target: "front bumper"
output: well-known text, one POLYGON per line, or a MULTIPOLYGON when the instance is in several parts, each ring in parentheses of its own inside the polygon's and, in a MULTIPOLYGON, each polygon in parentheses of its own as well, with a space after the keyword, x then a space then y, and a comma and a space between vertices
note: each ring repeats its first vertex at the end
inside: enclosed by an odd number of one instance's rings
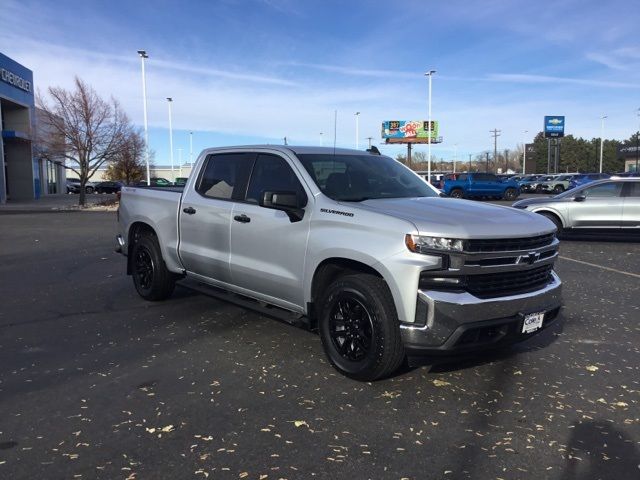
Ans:
POLYGON ((551 324, 558 314, 561 304, 561 281, 553 271, 552 279, 543 289, 528 293, 497 298, 481 299, 467 292, 460 293, 430 290, 418 290, 418 311, 421 318, 414 324, 401 324, 401 337, 408 355, 449 354, 470 352, 524 340, 534 335, 551 324), (524 315, 537 312, 545 312, 544 320, 541 328, 534 332, 526 334, 521 333, 524 315))

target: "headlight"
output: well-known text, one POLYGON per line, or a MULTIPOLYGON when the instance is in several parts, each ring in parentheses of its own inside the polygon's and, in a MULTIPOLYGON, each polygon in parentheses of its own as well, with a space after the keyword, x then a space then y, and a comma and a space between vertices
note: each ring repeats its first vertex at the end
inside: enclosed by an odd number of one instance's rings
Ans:
POLYGON ((405 244, 410 251, 417 253, 427 253, 435 251, 453 251, 462 252, 464 249, 464 244, 463 240, 440 237, 434 237, 408 234, 405 237, 405 244))

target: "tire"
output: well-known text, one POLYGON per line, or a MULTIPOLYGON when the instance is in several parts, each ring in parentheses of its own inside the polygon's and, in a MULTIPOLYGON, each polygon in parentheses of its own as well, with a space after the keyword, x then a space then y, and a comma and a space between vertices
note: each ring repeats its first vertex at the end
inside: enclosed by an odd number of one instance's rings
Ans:
POLYGON ((461 189, 457 188, 451 191, 449 196, 453 198, 462 198, 463 196, 463 192, 461 189))
POLYGON ((553 222, 557 229, 557 236, 558 236, 563 232, 563 228, 561 220, 555 215, 551 213, 546 212, 542 212, 539 214, 547 218, 551 221, 553 222))
POLYGON ((506 200, 511 201, 516 199, 518 195, 517 190, 514 188, 507 188, 503 194, 503 199, 506 200))
POLYGON ((157 237, 155 235, 147 234, 140 237, 137 242, 133 245, 131 262, 133 282, 137 292, 143 299, 151 301, 157 301, 166 299, 172 294, 175 286, 175 275, 168 271, 162 257, 157 237))
POLYGON ((92 194, 94 192, 94 188, 89 186, 85 186, 85 193, 88 194, 92 194))
POLYGON ((355 274, 341 277, 330 285, 321 301, 322 308, 319 321, 319 331, 324 350, 331 364, 343 375, 361 381, 373 381, 390 375, 396 371, 405 358, 405 354, 401 339, 397 315, 393 299, 387 285, 381 278, 367 274, 355 274))
POLYGON ((565 189, 564 188, 562 185, 556 185, 553 190, 554 193, 557 194, 563 193, 565 189))

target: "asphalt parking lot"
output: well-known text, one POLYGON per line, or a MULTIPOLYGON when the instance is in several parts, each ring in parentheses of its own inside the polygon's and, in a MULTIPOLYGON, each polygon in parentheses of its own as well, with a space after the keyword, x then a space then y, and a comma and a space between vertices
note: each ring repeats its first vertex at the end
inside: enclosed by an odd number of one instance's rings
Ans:
POLYGON ((318 336, 243 309, 181 288, 165 303, 148 303, 139 298, 125 272, 125 258, 112 252, 116 215, 109 211, 0 215, 0 479, 117 478, 127 479, 226 478, 274 479, 323 478, 387 479, 461 478, 480 479, 640 479, 640 243, 563 240, 556 269, 564 282, 564 308, 557 324, 527 342, 498 353, 402 371, 392 378, 374 383, 358 383, 338 375, 325 360, 318 336))

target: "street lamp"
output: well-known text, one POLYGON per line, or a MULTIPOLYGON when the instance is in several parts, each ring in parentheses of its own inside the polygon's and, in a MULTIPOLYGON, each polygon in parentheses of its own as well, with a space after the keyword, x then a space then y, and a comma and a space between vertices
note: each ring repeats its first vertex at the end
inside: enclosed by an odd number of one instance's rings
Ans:
POLYGON ((604 120, 609 117, 606 115, 604 115, 600 117, 601 121, 601 127, 600 148, 600 156, 599 173, 602 173, 603 169, 603 146, 604 124, 604 120))
POLYGON ((525 130, 523 132, 523 159, 522 172, 523 176, 525 174, 526 158, 526 136, 528 132, 529 131, 525 130))
POLYGON ((456 169, 457 153, 457 144, 454 144, 454 152, 453 169, 453 173, 456 173, 456 169))
POLYGON ((320 139, 320 146, 323 146, 323 132, 321 132, 319 133, 320 139))
POLYGON ((147 110, 146 86, 145 67, 145 59, 149 58, 145 50, 138 50, 137 52, 141 59, 142 77, 143 108, 144 129, 145 139, 145 157, 146 169, 147 185, 150 186, 150 177, 149 154, 149 144, 148 131, 147 110))
POLYGON ((432 76, 437 72, 434 70, 430 70, 424 74, 428 77, 428 168, 427 179, 428 183, 431 183, 431 136, 432 132, 431 113, 432 85, 432 76))
POLYGON ((171 97, 167 97, 169 118, 169 137, 170 151, 171 171, 172 181, 175 181, 174 168, 173 144, 172 125, 172 103, 173 101, 171 97))
POLYGON ((360 149, 359 148, 359 120, 360 112, 357 112, 354 114, 356 118, 356 143, 355 141, 356 146, 356 150, 360 149))
POLYGON ((193 168, 193 131, 190 131, 189 136, 190 134, 190 154, 189 152, 190 164, 191 168, 193 168))

